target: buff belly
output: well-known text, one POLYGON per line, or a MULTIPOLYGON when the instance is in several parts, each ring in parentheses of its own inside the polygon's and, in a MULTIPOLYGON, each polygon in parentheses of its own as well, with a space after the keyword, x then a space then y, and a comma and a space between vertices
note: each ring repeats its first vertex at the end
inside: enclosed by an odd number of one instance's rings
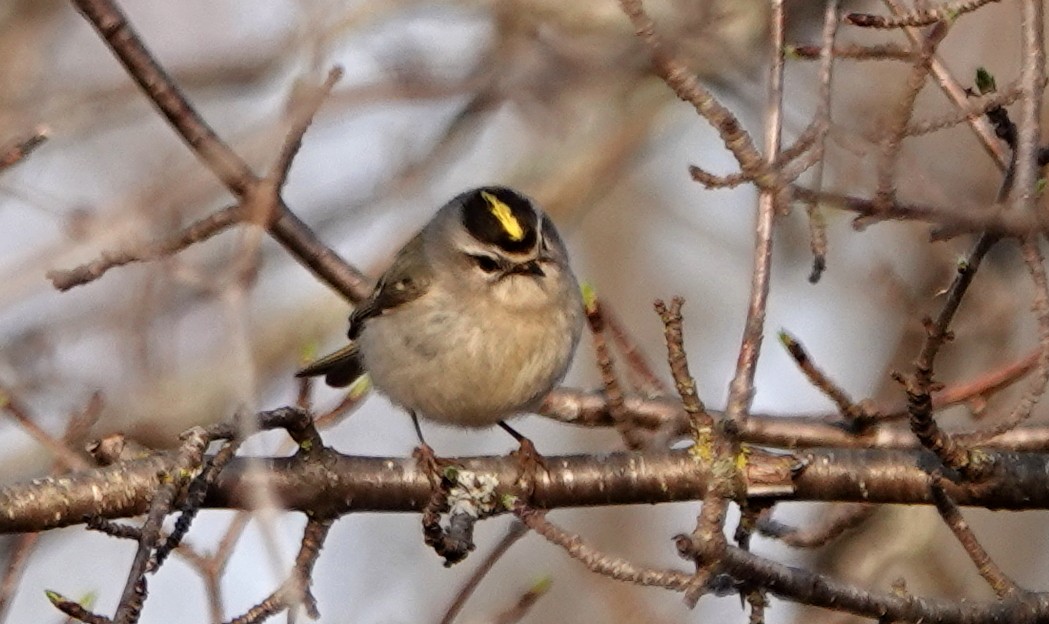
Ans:
POLYGON ((447 311, 457 306, 435 306, 439 313, 405 315, 396 309, 370 320, 359 341, 362 357, 375 387, 397 404, 431 420, 464 427, 483 427, 538 406, 547 391, 563 377, 568 367, 578 334, 579 319, 537 310, 507 311, 489 308, 482 314, 466 314, 447 311), (513 332, 497 332, 494 327, 516 327, 513 332))

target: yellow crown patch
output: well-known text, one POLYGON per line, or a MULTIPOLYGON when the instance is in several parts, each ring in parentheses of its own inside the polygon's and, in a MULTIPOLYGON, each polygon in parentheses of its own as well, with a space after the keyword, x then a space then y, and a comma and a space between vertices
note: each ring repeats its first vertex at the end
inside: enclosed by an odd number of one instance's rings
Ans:
POLYGON ((489 209, 496 218, 504 230, 511 240, 516 241, 522 240, 525 234, 524 229, 518 220, 513 214, 511 208, 506 204, 493 195, 485 191, 481 191, 481 196, 489 205, 489 209))

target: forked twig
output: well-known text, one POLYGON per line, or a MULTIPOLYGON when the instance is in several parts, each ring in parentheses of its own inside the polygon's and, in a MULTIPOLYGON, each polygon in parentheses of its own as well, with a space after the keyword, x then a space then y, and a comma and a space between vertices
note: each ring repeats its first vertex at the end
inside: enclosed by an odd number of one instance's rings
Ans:
POLYGON ((370 281, 321 243, 314 233, 284 204, 272 185, 266 185, 205 121, 184 96, 172 78, 155 59, 114 0, 72 0, 73 4, 93 26, 132 78, 195 154, 199 157, 241 203, 259 201, 270 207, 259 211, 252 209, 248 213, 272 215, 272 219, 266 223, 268 232, 299 261, 320 278, 352 301, 360 301, 371 292, 370 281))

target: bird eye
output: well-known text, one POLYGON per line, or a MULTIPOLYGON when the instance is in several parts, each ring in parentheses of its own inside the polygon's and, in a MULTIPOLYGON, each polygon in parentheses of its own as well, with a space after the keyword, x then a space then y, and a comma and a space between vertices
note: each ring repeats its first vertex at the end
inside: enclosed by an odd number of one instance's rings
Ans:
POLYGON ((470 257, 481 270, 487 273, 492 273, 498 271, 500 268, 499 263, 492 257, 484 255, 472 255, 471 253, 470 257))

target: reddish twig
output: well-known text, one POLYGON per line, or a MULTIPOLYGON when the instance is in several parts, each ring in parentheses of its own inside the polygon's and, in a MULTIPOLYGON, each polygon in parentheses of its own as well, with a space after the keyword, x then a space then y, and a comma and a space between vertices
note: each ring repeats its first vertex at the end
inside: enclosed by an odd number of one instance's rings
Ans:
POLYGON ((1039 347, 1033 355, 1032 367, 1037 370, 1023 395, 1005 419, 989 430, 976 432, 973 436, 958 436, 964 442, 986 441, 1017 427, 1029 418, 1034 407, 1044 394, 1049 383, 1049 283, 1044 266, 1044 260, 1038 244, 1038 239, 1029 238, 1021 240, 1021 253, 1032 279, 1035 292, 1033 306, 1037 321, 1039 347))
POLYGON ((44 128, 39 128, 27 137, 18 139, 5 146, 0 149, 0 172, 20 162, 30 155, 33 151, 42 145, 48 138, 48 131, 44 128))
POLYGON ((635 390, 647 394, 661 394, 667 392, 667 387, 654 371, 652 366, 636 342, 629 334, 621 322, 607 306, 601 305, 601 312, 605 325, 628 366, 628 370, 636 376, 635 390))
POLYGON ((625 419, 623 415, 623 392, 615 368, 615 363, 605 337, 605 322, 600 301, 593 295, 585 297, 585 312, 594 348, 596 361, 601 377, 603 387, 608 400, 610 413, 617 429, 631 448, 637 448, 631 437, 630 430, 625 425, 625 419))

